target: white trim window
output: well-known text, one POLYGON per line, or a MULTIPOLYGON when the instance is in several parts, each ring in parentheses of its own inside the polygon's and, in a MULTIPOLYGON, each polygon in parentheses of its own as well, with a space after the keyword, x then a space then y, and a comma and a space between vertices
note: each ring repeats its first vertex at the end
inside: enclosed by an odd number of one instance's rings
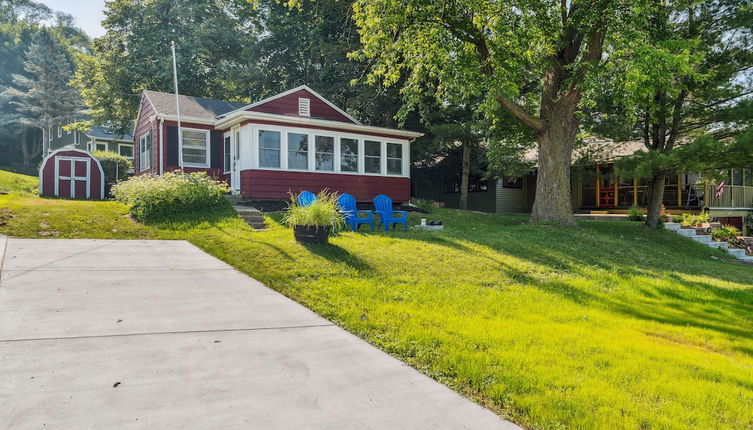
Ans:
POLYGON ((403 145, 398 143, 392 143, 388 142, 386 145, 386 154, 387 160, 386 173, 389 175, 403 175, 403 145))
POLYGON ((133 146, 128 144, 118 144, 118 153, 122 156, 132 160, 133 158, 133 146))
POLYGON ((152 164, 152 135, 151 130, 139 138, 139 171, 143 171, 151 168, 152 164))
POLYGON ((60 138, 62 137, 62 128, 59 126, 57 126, 57 137, 60 138))
POLYGON ((223 165, 223 173, 227 174, 230 172, 231 162, 231 134, 228 133, 224 136, 223 143, 224 158, 223 165))
POLYGON ((108 149, 107 143, 99 142, 95 142, 95 151, 107 151, 108 149))
POLYGON ((288 169, 293 170, 308 170, 309 144, 309 138, 308 134, 300 133, 291 132, 287 133, 288 169))
POLYGON ((209 130, 198 129, 182 128, 182 155, 183 165, 187 167, 209 168, 210 164, 210 134, 209 130))
POLYGON ((331 136, 317 136, 315 138, 315 170, 320 171, 326 171, 330 172, 334 171, 335 139, 331 136))
POLYGON ((259 167, 264 168, 280 168, 281 137, 281 133, 277 131, 263 130, 259 130, 258 133, 259 161, 259 167))
POLYGON ((350 138, 340 138, 340 172, 358 172, 358 152, 359 143, 358 139, 350 138))
POLYGON ((310 99, 308 98, 298 98, 298 110, 299 116, 303 116, 310 117, 310 99))
POLYGON ((382 170, 381 169, 381 142, 377 141, 366 140, 364 144, 364 173, 373 173, 380 174, 382 170))

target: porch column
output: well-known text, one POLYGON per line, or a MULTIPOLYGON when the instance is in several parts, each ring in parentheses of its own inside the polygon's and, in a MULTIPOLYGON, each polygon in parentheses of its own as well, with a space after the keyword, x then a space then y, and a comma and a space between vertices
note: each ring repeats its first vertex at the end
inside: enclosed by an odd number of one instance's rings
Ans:
POLYGON ((636 178, 633 178, 633 205, 636 206, 638 205, 638 197, 637 193, 638 189, 638 182, 636 178))
POLYGON ((684 206, 682 204, 682 176, 680 175, 678 175, 678 206, 680 207, 684 206))

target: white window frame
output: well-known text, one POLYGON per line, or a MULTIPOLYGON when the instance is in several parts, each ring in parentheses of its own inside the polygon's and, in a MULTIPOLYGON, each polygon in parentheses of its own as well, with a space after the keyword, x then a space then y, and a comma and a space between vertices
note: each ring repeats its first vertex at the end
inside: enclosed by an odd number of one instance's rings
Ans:
MULTIPOLYGON (((311 171, 312 153, 315 153, 315 143, 312 142, 313 134, 307 132, 287 131, 283 133, 284 135, 285 157, 285 162, 284 164, 285 170, 301 172, 311 171), (307 136, 307 149, 306 153, 307 167, 306 169, 293 168, 289 167, 289 156, 290 152, 289 139, 289 133, 303 135, 307 136)), ((284 143, 281 140, 281 149, 284 143)), ((281 161, 281 169, 283 163, 281 161)), ((300 150, 295 152, 301 152, 300 150)))
POLYGON ((95 140, 94 145, 94 150, 97 151, 108 151, 109 146, 108 145, 106 142, 96 142, 95 140), (100 150, 99 147, 99 145, 104 145, 104 149, 100 150))
POLYGON ((337 132, 292 126, 286 126, 249 123, 243 126, 242 130, 248 130, 251 135, 251 144, 253 157, 249 159, 246 169, 270 170, 275 171, 308 172, 322 174, 360 175, 369 176, 401 177, 410 178, 409 141, 401 139, 386 139, 382 137, 356 133, 344 132, 337 132), (288 132, 304 134, 309 134, 309 170, 288 169, 287 162, 287 154, 288 150, 287 137, 288 132), (281 160, 279 168, 269 167, 261 167, 259 157, 259 134, 261 130, 279 132, 281 136, 281 160), (312 146, 316 135, 335 137, 335 171, 315 171, 315 150, 312 146), (340 138, 350 138, 358 141, 358 172, 341 172, 339 159, 340 151, 340 138), (403 154, 403 175, 386 174, 386 142, 402 144, 403 154), (381 147, 380 162, 381 171, 377 173, 371 173, 365 172, 365 140, 379 142, 381 147))
POLYGON ((139 139, 139 171, 142 172, 148 170, 152 168, 153 156, 153 142, 150 142, 150 147, 147 153, 145 149, 147 139, 150 135, 151 130, 146 132, 139 139), (143 162, 148 159, 148 164, 143 162), (147 157, 143 156, 145 155, 150 155, 147 157))
POLYGON ((118 154, 131 160, 133 160, 134 149, 133 145, 122 143, 118 143, 118 154), (121 153, 121 147, 130 147, 132 156, 130 157, 126 156, 121 153))
POLYGON ((319 137, 331 138, 333 146, 332 149, 332 161, 333 163, 332 170, 320 170, 316 169, 316 165, 313 165, 313 171, 321 173, 336 173, 338 170, 337 165, 337 161, 338 146, 339 140, 337 136, 327 133, 319 133, 313 132, 314 142, 314 146, 313 150, 314 156, 314 163, 316 164, 316 154, 320 151, 317 151, 316 144, 316 138, 319 137))
POLYGON ((233 136, 233 132, 227 132, 223 134, 222 144, 223 146, 223 174, 229 174, 231 171, 230 166, 233 160, 231 154, 232 154, 233 136))
POLYGON ((384 158, 385 158, 385 174, 389 175, 398 176, 402 176, 405 168, 403 160, 405 154, 404 145, 401 143, 390 141, 385 141, 385 150, 386 150, 389 145, 398 145, 400 148, 400 158, 390 157, 388 151, 385 151, 384 158), (391 159, 395 160, 399 159, 401 161, 400 166, 400 170, 401 170, 400 174, 389 173, 389 160, 391 159))
MULTIPOLYGON (((210 130, 184 127, 181 127, 181 133, 188 131, 191 132, 199 132, 204 133, 205 137, 206 163, 191 163, 183 161, 183 167, 204 168, 210 168, 211 164, 211 135, 210 130)), ((181 135, 179 140, 181 145, 180 154, 181 160, 185 160, 183 152, 183 144, 185 137, 181 135)))
POLYGON ((385 155, 386 147, 386 143, 380 139, 372 138, 365 138, 364 141, 364 174, 369 175, 377 175, 384 176, 386 171, 385 167, 386 165, 385 155), (372 156, 367 156, 365 152, 366 142, 367 141, 374 143, 378 143, 380 148, 379 160, 380 172, 366 172, 366 158, 375 158, 372 156))
MULTIPOLYGON (((339 172, 348 174, 353 173, 358 173, 362 171, 362 155, 361 146, 362 139, 352 138, 353 137, 339 136, 336 148, 338 153, 337 166, 336 170, 339 172), (356 171, 342 171, 342 159, 343 155, 342 148, 342 139, 354 140, 356 144, 356 171)), ((348 156, 353 156, 349 154, 348 156)))
MULTIPOLYGON (((278 128, 265 126, 263 127, 255 127, 253 137, 255 145, 254 146, 256 157, 257 168, 269 170, 287 170, 287 156, 283 157, 283 154, 287 155, 287 133, 284 128, 278 128), (280 147, 277 149, 278 153, 278 167, 261 167, 261 152, 262 148, 260 145, 260 137, 259 135, 261 131, 277 132, 280 136, 280 147)), ((271 148, 265 148, 265 150, 275 150, 271 148)))

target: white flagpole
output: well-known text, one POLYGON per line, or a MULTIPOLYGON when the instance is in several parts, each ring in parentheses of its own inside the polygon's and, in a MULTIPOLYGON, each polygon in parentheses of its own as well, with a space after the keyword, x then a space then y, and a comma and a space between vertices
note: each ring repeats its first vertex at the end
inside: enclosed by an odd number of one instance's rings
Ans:
POLYGON ((173 67, 173 73, 175 93, 176 103, 177 120, 178 134, 178 143, 179 147, 178 149, 179 155, 179 167, 182 171, 183 167, 182 140, 182 133, 180 111, 180 106, 178 86, 177 73, 176 59, 175 42, 171 40, 171 44, 173 67))

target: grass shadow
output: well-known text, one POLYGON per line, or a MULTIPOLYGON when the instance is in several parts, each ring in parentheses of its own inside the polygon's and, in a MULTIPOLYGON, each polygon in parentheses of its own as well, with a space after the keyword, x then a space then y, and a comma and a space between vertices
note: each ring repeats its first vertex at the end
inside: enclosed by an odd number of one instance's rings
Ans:
POLYGON ((329 261, 335 263, 342 263, 362 273, 370 273, 374 271, 373 267, 360 258, 350 253, 342 247, 328 242, 329 243, 317 244, 302 244, 308 251, 329 261))

